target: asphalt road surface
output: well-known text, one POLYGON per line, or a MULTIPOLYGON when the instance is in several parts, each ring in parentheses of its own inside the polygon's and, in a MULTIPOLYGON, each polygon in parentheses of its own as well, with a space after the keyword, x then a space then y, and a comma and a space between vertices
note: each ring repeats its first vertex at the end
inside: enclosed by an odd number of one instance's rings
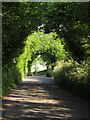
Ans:
POLYGON ((22 83, 21 83, 8 94, 7 96, 3 97, 3 116, 2 120, 88 120, 88 104, 87 102, 68 92, 62 89, 55 84, 53 78, 45 77, 36 76, 32 77, 26 77, 23 81, 22 83))

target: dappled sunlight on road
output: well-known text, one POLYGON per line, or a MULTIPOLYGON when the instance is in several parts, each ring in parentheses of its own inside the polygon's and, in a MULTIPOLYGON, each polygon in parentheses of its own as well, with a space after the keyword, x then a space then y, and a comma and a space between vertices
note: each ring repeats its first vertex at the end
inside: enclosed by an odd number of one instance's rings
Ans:
POLYGON ((86 103, 84 106, 84 101, 81 100, 82 103, 73 103, 76 102, 81 102, 77 100, 79 99, 74 98, 72 99, 73 96, 68 93, 67 93, 61 89, 58 88, 53 81, 53 79, 44 77, 45 78, 39 77, 31 77, 31 79, 30 81, 30 77, 28 77, 18 86, 9 94, 3 98, 3 120, 9 120, 13 119, 17 120, 18 119, 22 120, 29 119, 47 120, 54 119, 72 120, 72 118, 76 120, 76 119, 79 120, 78 118, 87 118, 87 114, 86 107, 87 109, 86 103), (81 111, 82 108, 77 108, 81 106, 79 104, 83 105, 84 107, 84 111, 83 110, 81 111), (84 112, 84 116, 83 113, 83 111, 84 112), (67 98, 68 97, 70 98, 67 98))

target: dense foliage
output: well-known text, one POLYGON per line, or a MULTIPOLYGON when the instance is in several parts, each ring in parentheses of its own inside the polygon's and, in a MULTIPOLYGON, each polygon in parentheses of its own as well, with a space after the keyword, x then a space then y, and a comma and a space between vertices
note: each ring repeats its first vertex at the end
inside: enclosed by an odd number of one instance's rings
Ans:
POLYGON ((88 98, 88 85, 89 85, 88 81, 90 78, 88 75, 90 74, 88 70, 89 70, 89 65, 87 61, 86 63, 84 62, 81 64, 80 64, 75 61, 71 61, 73 60, 66 62, 62 61, 58 62, 56 67, 54 69, 53 74, 54 72, 54 77, 57 83, 61 86, 69 90, 69 91, 73 91, 73 93, 78 94, 80 96, 85 97, 83 98, 88 98))
POLYGON ((74 59, 72 60, 78 61, 79 66, 76 66, 70 63, 62 63, 63 67, 58 70, 60 72, 55 71, 55 77, 56 79, 60 77, 60 80, 64 82, 66 81, 65 86, 70 86, 68 85, 74 84, 75 86, 73 91, 78 90, 76 91, 80 93, 82 89, 86 91, 82 91, 86 97, 87 96, 86 94, 87 82, 90 78, 89 66, 90 50, 90 22, 89 24, 90 18, 89 13, 90 9, 89 4, 84 2, 78 3, 80 2, 72 3, 66 3, 60 2, 62 3, 52 2, 13 2, 3 2, 2 5, 2 32, 3 30, 2 38, 2 42, 3 74, 3 93, 4 93, 10 89, 16 83, 17 83, 29 73, 30 73, 30 70, 32 63, 38 55, 41 55, 44 62, 45 60, 48 69, 50 65, 53 70, 53 66, 54 67, 56 62, 62 60, 67 61, 70 59, 74 59), (84 61, 89 61, 84 64, 82 62, 84 61), (71 82, 73 78, 74 82, 71 82), (39 31, 44 31, 42 32, 37 32, 39 31), (79 86, 81 86, 79 91, 79 86), (68 79, 67 81, 64 79, 68 79), (83 82, 80 81, 85 81, 83 82))
POLYGON ((53 3, 45 3, 37 2, 39 3, 27 2, 14 2, 16 3, 10 2, 2 3, 2 13, 3 15, 2 20, 3 18, 2 24, 2 28, 3 32, 2 36, 3 40, 3 64, 7 63, 12 61, 13 58, 18 56, 21 53, 24 46, 24 43, 25 39, 28 35, 29 34, 36 30, 41 30, 43 29, 45 33, 47 33, 55 31, 59 36, 64 38, 65 40, 64 42, 69 46, 65 48, 69 48, 72 53, 74 58, 79 61, 84 59, 88 56, 90 55, 90 49, 89 51, 90 45, 89 41, 90 37, 90 34, 89 36, 90 30, 90 25, 89 21, 90 19, 89 14, 89 10, 90 8, 88 3, 55 3, 57 2, 53 3))
POLYGON ((28 70, 34 60, 39 54, 42 55, 42 58, 45 63, 46 61, 47 68, 51 63, 51 65, 57 61, 57 59, 61 60, 68 59, 68 55, 64 48, 64 47, 61 43, 59 38, 55 38, 58 36, 54 33, 45 34, 42 32, 35 32, 33 33, 27 37, 27 41, 26 39, 25 44, 23 55, 22 53, 17 59, 17 66, 19 70, 20 70, 23 77, 25 76, 23 75, 27 75, 28 72, 31 72, 29 71, 28 70))
POLYGON ((52 3, 46 4, 46 14, 44 21, 44 28, 45 32, 49 32, 53 31, 57 32, 57 33, 60 37, 64 37, 65 41, 63 42, 67 43, 69 49, 73 54, 73 58, 79 61, 85 60, 84 59, 88 56, 90 56, 90 40, 89 42, 90 36, 90 18, 89 14, 90 8, 88 3, 81 3, 75 2, 77 3, 52 3))
POLYGON ((17 85, 20 81, 21 83, 22 78, 21 80, 21 75, 19 71, 17 69, 15 65, 16 64, 11 63, 10 64, 3 66, 2 73, 2 80, 3 78, 2 84, 3 82, 2 87, 2 93, 3 95, 9 91, 10 91, 13 86, 14 88, 16 84, 17 85))
POLYGON ((46 61, 46 65, 49 70, 49 66, 53 67, 53 64, 58 60, 56 59, 61 60, 68 59, 68 52, 65 51, 64 46, 61 42, 62 40, 63 42, 63 39, 59 39, 56 33, 53 33, 45 34, 42 32, 35 32, 33 33, 27 37, 24 43, 25 45, 23 49, 22 50, 23 52, 18 57, 13 59, 13 61, 9 64, 5 65, 5 68, 3 65, 3 91, 7 91, 12 87, 14 86, 16 80, 16 83, 19 83, 19 79, 23 79, 26 75, 31 75, 31 68, 30 70, 32 63, 37 56, 40 55, 41 55, 42 58, 45 63, 46 61), (8 80, 7 78, 8 75, 8 80))
POLYGON ((5 3, 6 2, 2 3, 2 16, 3 14, 2 19, 3 19, 2 24, 2 29, 3 33, 2 36, 3 42, 2 40, 3 44, 3 48, 2 46, 3 50, 2 52, 3 56, 3 64, 6 64, 12 61, 13 59, 14 58, 18 56, 22 53, 22 50, 24 46, 24 43, 25 39, 28 35, 29 34, 35 30, 36 30, 36 29, 41 23, 41 16, 40 18, 41 10, 40 5, 39 3, 35 4, 37 3, 32 3, 16 2, 7 2, 5 3))

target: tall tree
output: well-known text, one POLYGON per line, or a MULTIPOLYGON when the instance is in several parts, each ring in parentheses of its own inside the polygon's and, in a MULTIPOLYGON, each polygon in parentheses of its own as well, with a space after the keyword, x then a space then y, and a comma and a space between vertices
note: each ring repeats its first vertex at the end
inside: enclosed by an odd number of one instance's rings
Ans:
POLYGON ((90 22, 89 12, 90 6, 89 8, 89 3, 80 3, 76 2, 78 3, 46 3, 45 7, 46 5, 45 12, 46 10, 44 21, 44 25, 43 29, 44 29, 46 33, 53 31, 57 32, 60 37, 64 37, 65 41, 68 46, 69 50, 72 51, 73 55, 75 59, 80 61, 81 60, 86 59, 84 58, 90 55, 89 46, 90 43, 89 42, 90 25, 89 20, 90 22), (82 47, 85 46, 87 47, 82 47))
POLYGON ((2 23, 3 35, 2 33, 3 37, 2 35, 3 43, 3 63, 7 63, 13 59, 13 58, 17 56, 21 53, 22 53, 22 51, 24 44, 25 39, 28 35, 29 34, 38 28, 39 25, 41 25, 41 18, 40 14, 42 9, 39 7, 41 6, 40 3, 31 3, 15 2, 16 3, 11 2, 5 3, 6 2, 2 3, 2 15, 3 13, 2 21, 3 19, 2 23))

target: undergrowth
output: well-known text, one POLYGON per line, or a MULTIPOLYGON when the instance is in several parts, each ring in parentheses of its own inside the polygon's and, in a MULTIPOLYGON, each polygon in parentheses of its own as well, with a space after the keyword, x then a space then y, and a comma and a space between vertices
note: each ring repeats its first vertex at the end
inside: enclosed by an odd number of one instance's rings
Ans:
POLYGON ((19 83, 22 79, 21 75, 17 68, 16 68, 15 64, 9 64, 4 66, 3 65, 2 74, 2 95, 5 95, 8 91, 12 90, 10 89, 12 88, 19 83))
POLYGON ((88 96, 88 84, 89 86, 88 81, 90 78, 89 67, 89 63, 86 61, 85 61, 80 64, 75 61, 70 60, 70 61, 65 62, 63 61, 57 62, 56 67, 55 67, 53 72, 56 83, 60 85, 61 87, 65 88, 74 93, 84 98, 87 98, 88 96))

